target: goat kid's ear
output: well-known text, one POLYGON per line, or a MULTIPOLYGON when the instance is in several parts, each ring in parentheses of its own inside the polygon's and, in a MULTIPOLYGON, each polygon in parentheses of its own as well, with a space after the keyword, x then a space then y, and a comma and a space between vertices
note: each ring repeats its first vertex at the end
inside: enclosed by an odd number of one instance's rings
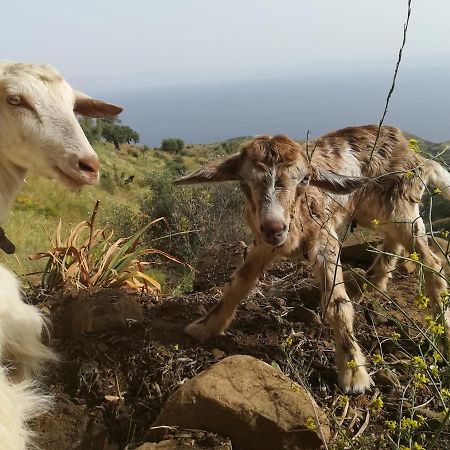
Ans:
POLYGON ((344 195, 349 194, 358 189, 363 187, 368 183, 369 179, 365 177, 354 177, 337 174, 322 168, 311 168, 310 184, 317 187, 322 190, 331 193, 344 195))
POLYGON ((75 91, 75 98, 74 111, 75 113, 86 117, 95 118, 99 118, 112 117, 117 115, 121 113, 123 109, 122 107, 106 103, 100 100, 94 99, 79 91, 75 91))
POLYGON ((193 173, 177 179, 174 183, 179 185, 184 184, 193 184, 213 182, 237 181, 237 173, 239 169, 241 160, 241 153, 229 157, 220 161, 214 162, 203 167, 193 173))

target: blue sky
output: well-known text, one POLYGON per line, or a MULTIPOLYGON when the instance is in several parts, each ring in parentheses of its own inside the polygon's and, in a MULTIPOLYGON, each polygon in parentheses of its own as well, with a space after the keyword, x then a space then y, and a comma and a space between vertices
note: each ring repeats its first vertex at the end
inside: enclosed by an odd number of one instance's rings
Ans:
MULTIPOLYGON (((67 78, 83 88, 107 89, 199 83, 212 83, 220 81, 272 77, 284 75, 363 71, 393 66, 400 41, 407 0, 128 0, 80 0, 69 2, 50 0, 29 1, 15 0, 2 3, 1 58, 35 62, 49 62, 59 69, 67 78)), ((447 64, 450 56, 450 2, 446 0, 413 0, 413 15, 404 62, 405 66, 420 67, 447 64)))
MULTIPOLYGON (((156 147, 164 137, 182 137, 188 142, 212 142, 239 135, 284 132, 302 139, 309 128, 316 135, 345 126, 379 122, 401 42, 408 0, 136 0, 120 1, 116 0, 36 1, 15 0, 3 2, 0 32, 1 51, 0 58, 52 64, 77 88, 124 106, 123 120, 139 131, 143 142, 156 147)), ((438 141, 450 139, 450 43, 450 0, 413 0, 410 28, 397 85, 386 121, 430 140, 438 141)))

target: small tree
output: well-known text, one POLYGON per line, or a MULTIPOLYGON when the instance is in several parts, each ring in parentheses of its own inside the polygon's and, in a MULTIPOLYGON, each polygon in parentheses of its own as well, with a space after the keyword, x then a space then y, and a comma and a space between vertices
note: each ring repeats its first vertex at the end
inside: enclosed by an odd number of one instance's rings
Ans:
POLYGON ((139 143, 140 137, 138 133, 127 125, 123 125, 120 119, 116 117, 111 117, 96 120, 85 118, 80 119, 80 124, 86 136, 91 143, 98 141, 103 138, 105 141, 114 143, 116 148, 120 149, 120 144, 127 143, 139 143))
POLYGON ((174 153, 180 152, 184 147, 185 145, 183 140, 178 138, 166 138, 168 139, 163 139, 161 143, 161 150, 169 152, 174 153))

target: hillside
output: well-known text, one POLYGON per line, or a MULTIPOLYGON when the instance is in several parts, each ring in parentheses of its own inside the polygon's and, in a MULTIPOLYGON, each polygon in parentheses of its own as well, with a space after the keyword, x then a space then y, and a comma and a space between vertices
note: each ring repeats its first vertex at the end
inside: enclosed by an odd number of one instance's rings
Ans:
MULTIPOLYGON (((28 177, 5 226, 6 233, 18 248, 15 257, 0 255, 0 261, 11 267, 20 275, 35 272, 41 267, 42 263, 29 261, 28 256, 34 252, 46 250, 49 246, 49 239, 53 236, 61 217, 63 234, 75 224, 88 219, 96 200, 99 199, 101 203, 100 217, 104 223, 116 224, 124 219, 117 213, 122 209, 129 210, 138 216, 141 199, 150 194, 151 179, 162 173, 167 174, 169 179, 181 173, 193 170, 206 162, 238 151, 240 144, 249 137, 239 137, 219 143, 187 145, 181 152, 175 154, 138 145, 123 144, 118 152, 111 143, 96 142, 94 147, 102 162, 101 182, 96 186, 88 187, 80 191, 71 191, 58 185, 54 181, 39 178, 34 175, 28 177)), ((450 203, 437 196, 433 196, 433 221, 438 220, 441 228, 447 225, 446 218, 450 217, 450 203)), ((406 132, 407 138, 416 138, 422 151, 435 157, 445 149, 449 142, 433 143, 422 139, 406 132)), ((450 163, 450 152, 444 152, 439 159, 442 163, 450 163)), ((426 199, 425 208, 429 204, 426 199)))
POLYGON ((188 145, 177 155, 138 145, 121 145, 121 151, 115 150, 113 144, 97 142, 93 145, 102 162, 101 180, 98 185, 84 188, 80 191, 72 191, 63 187, 54 181, 41 178, 31 174, 27 177, 26 182, 18 197, 10 216, 4 227, 8 237, 16 244, 17 252, 13 257, 0 254, 0 262, 4 263, 21 275, 36 271, 40 267, 40 263, 29 261, 28 256, 34 252, 46 250, 49 246, 49 238, 53 236, 61 217, 63 234, 75 224, 88 219, 96 200, 100 200, 101 209, 99 216, 105 223, 122 207, 129 208, 137 213, 139 196, 148 194, 146 177, 151 177, 152 173, 169 172, 175 177, 182 172, 192 170, 207 161, 237 150, 242 137, 221 143, 202 145, 188 145))

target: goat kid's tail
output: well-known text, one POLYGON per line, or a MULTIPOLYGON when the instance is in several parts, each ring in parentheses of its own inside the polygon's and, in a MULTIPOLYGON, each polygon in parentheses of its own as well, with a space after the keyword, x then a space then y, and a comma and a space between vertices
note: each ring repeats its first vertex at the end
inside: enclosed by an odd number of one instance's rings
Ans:
POLYGON ((450 200, 450 173, 443 167, 437 162, 432 160, 427 160, 427 170, 428 178, 427 183, 441 191, 441 195, 446 199, 450 200))

